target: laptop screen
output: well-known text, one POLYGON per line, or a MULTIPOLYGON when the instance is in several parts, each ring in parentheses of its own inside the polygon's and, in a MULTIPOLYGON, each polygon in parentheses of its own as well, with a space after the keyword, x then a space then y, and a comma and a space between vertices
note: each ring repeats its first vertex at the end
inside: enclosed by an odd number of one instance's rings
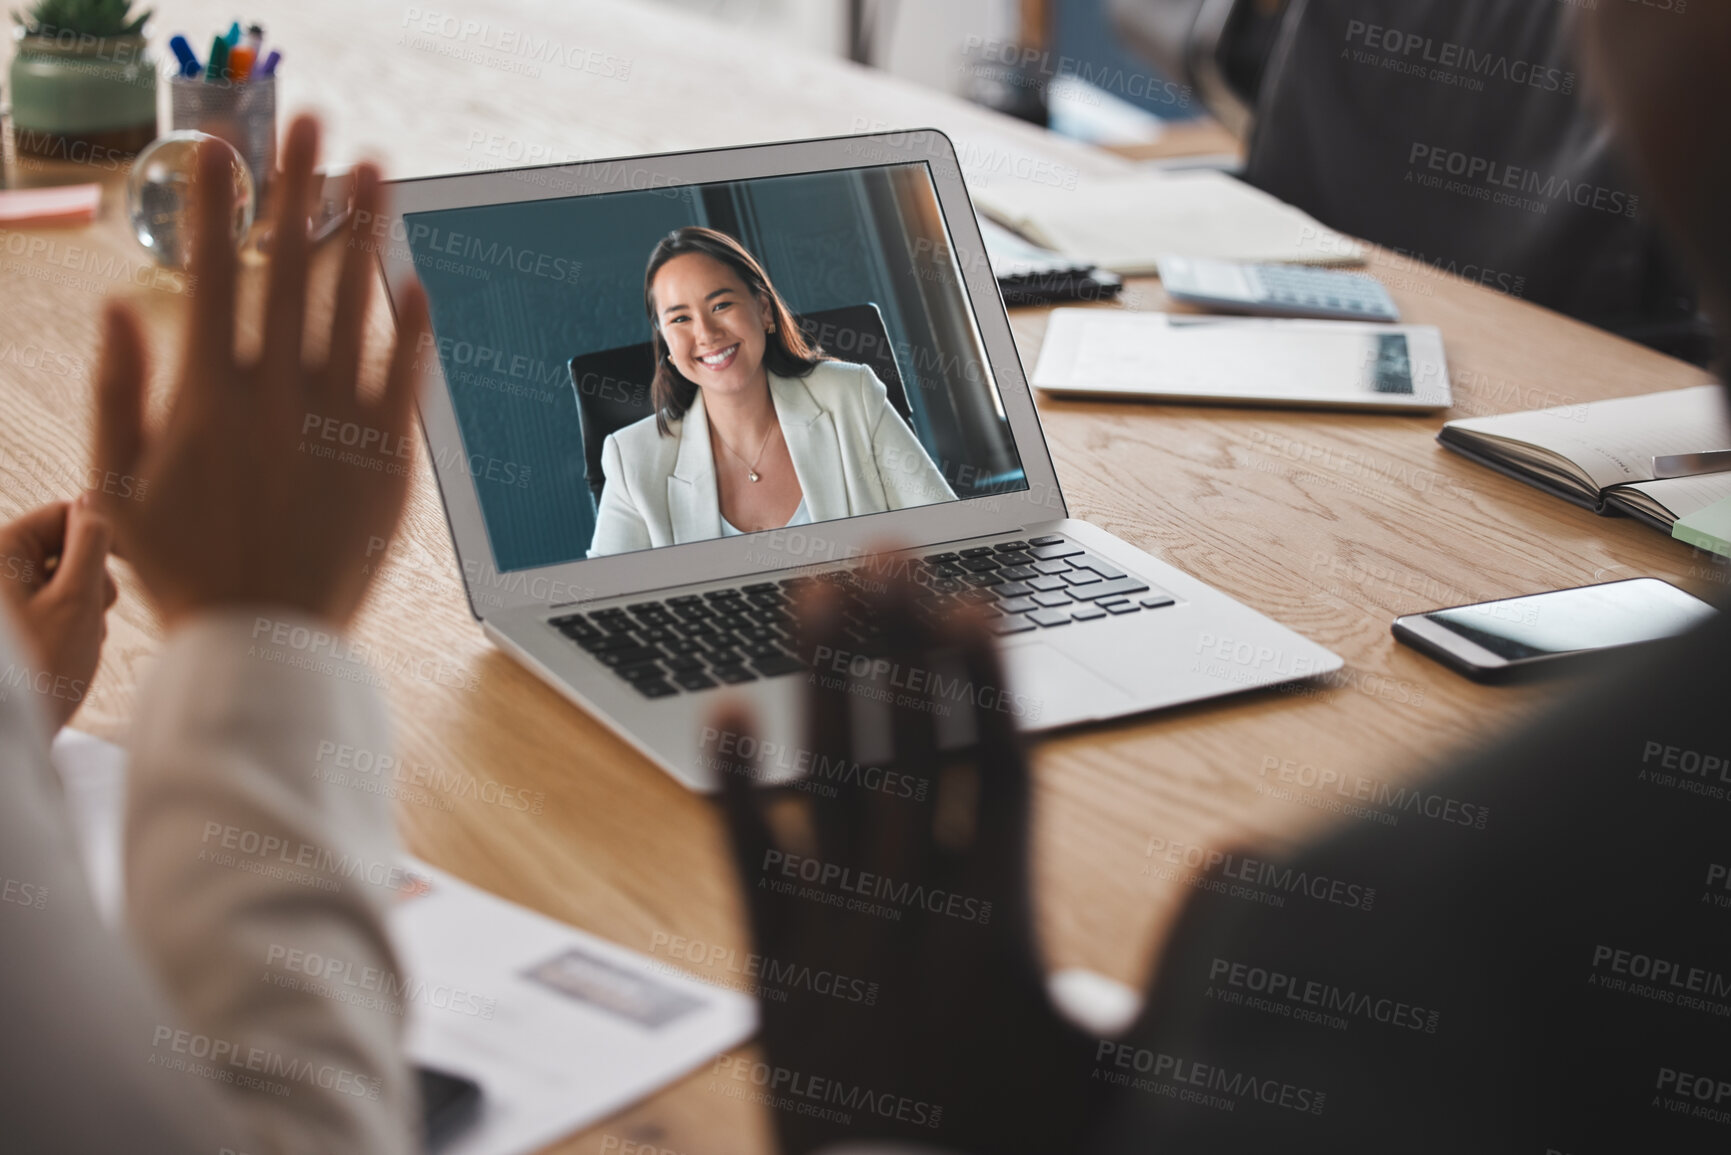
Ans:
MULTIPOLYGON (((917 162, 410 213, 404 217, 409 251, 430 299, 435 332, 429 350, 441 364, 462 444, 435 449, 437 456, 460 455, 474 481, 496 567, 503 572, 1023 490, 1029 488, 926 163, 917 162)), ((525 182, 556 177, 547 169, 507 174, 525 182)))

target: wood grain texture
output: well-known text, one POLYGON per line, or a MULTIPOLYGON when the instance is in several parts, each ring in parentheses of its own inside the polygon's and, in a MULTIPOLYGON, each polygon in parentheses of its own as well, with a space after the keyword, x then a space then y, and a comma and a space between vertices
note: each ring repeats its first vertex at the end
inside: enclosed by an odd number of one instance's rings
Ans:
MULTIPOLYGON (((1050 960, 1138 981, 1186 889, 1145 874, 1151 837, 1189 844, 1288 846, 1331 819, 1320 792, 1271 793, 1283 762, 1393 783, 1414 781, 1459 749, 1520 723, 1555 700, 1559 689, 1492 690, 1470 684, 1392 642, 1392 617, 1433 606, 1650 573, 1704 593, 1723 589, 1723 577, 1685 547, 1633 522, 1599 518, 1447 454, 1433 440, 1442 420, 1696 385, 1701 372, 1545 311, 1379 253, 1375 263, 1411 321, 1442 326, 1459 406, 1438 417, 1381 416, 1036 399, 1071 509, 1342 654, 1346 673, 1302 692, 1268 692, 1048 737, 1038 745, 1037 881, 1050 960)), ((268 14, 272 40, 284 49, 283 107, 320 107, 331 117, 327 153, 336 163, 376 154, 398 175, 930 124, 949 130, 964 149, 1025 149, 1087 172, 1117 172, 1128 162, 843 62, 806 57, 656 5, 511 1, 442 11, 628 63, 629 69, 541 64, 539 76, 508 71, 523 59, 415 28, 412 8, 300 0, 268 14)), ((403 839, 415 853, 505 897, 648 953, 660 931, 745 950, 746 943, 715 812, 488 644, 468 611, 437 493, 421 453, 408 515, 355 632, 386 679, 401 755, 421 783, 398 799, 403 839), (468 775, 534 801, 528 811, 464 786, 468 775)), ((155 337, 157 390, 172 367, 185 293, 161 284, 126 232, 117 171, 51 164, 18 174, 29 182, 99 177, 109 186, 100 223, 87 229, 0 231, 0 518, 86 486, 97 307, 110 292, 135 300, 155 337)), ((552 1151, 593 1152, 639 1141, 689 1155, 767 1151, 769 1122, 700 1072, 552 1151)), ((122 739, 160 632, 123 565, 115 565, 122 586, 100 675, 77 724, 122 739)), ((1025 365, 1037 358, 1046 314, 1018 309, 1011 319, 1025 365)), ((187 0, 174 15, 189 32, 229 22, 216 0, 187 0)), ((1158 282, 1136 280, 1116 307, 1165 308, 1158 282)), ((389 341, 389 318, 377 307, 369 328, 375 362, 389 341)), ((324 309, 335 248, 317 256, 324 309)))

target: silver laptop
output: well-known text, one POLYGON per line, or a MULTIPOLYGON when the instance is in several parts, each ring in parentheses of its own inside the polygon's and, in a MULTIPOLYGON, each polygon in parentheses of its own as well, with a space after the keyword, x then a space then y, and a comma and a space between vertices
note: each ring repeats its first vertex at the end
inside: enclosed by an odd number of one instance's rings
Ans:
MULTIPOLYGON (((771 776, 799 775, 802 691, 813 675, 795 654, 791 605, 815 574, 856 569, 863 552, 887 540, 908 546, 935 613, 964 600, 982 607, 1002 640, 1009 688, 999 703, 1029 732, 1071 726, 1323 675, 1343 665, 1336 655, 1099 528, 1069 517, 953 147, 940 131, 920 130, 394 181, 392 216, 371 226, 389 284, 413 272, 428 290, 434 322, 421 415, 472 610, 496 644, 694 790, 716 788, 701 750, 722 697, 742 694, 758 715, 771 776), (723 433, 773 412, 765 448, 727 444, 723 433)), ((860 655, 873 652, 869 613, 854 613, 860 655)), ((856 658, 836 652, 825 663, 843 672, 856 658)))

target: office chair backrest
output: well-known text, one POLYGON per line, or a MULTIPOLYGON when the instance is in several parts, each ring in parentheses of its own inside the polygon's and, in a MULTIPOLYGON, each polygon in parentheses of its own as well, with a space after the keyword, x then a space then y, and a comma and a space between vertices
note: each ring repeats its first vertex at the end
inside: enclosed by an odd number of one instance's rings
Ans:
MULTIPOLYGON (((608 434, 653 414, 650 387, 653 374, 653 350, 649 341, 580 355, 571 359, 569 366, 582 432, 586 480, 598 509, 605 478, 602 465, 602 446, 608 434)), ((890 405, 912 427, 910 409, 903 381, 883 317, 876 303, 866 303, 798 315, 796 319, 807 338, 835 358, 869 366, 886 388, 890 405)))

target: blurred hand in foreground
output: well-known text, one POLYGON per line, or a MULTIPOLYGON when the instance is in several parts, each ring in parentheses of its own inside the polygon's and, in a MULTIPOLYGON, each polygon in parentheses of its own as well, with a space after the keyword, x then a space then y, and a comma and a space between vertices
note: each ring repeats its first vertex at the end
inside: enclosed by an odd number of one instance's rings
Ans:
POLYGON ((7 672, 6 686, 26 685, 42 698, 52 730, 67 724, 89 693, 106 635, 106 612, 116 599, 118 591, 106 567, 111 541, 110 523, 83 497, 74 502, 45 505, 0 528, 0 586, 35 665, 21 672, 7 672))
POLYGON ((357 610, 371 578, 364 564, 368 544, 391 538, 405 502, 416 375, 413 355, 429 325, 425 298, 418 285, 405 285, 385 387, 376 399, 358 393, 364 328, 374 275, 362 229, 380 211, 380 177, 371 164, 356 169, 354 212, 326 346, 316 362, 307 342, 308 221, 319 135, 317 122, 303 115, 289 127, 283 152, 259 356, 242 360, 236 350, 237 259, 228 237, 227 161, 206 149, 198 165, 193 270, 198 288, 170 412, 164 427, 148 434, 143 426, 148 354, 138 317, 124 304, 109 305, 99 369, 95 466, 103 476, 127 478, 131 499, 109 496, 105 509, 115 528, 117 553, 131 563, 167 626, 203 610, 266 605, 299 610, 343 627, 357 610))
POLYGON ((879 555, 838 586, 820 580, 802 607, 803 643, 814 666, 807 698, 808 747, 798 759, 814 769, 802 786, 758 787, 752 719, 736 708, 723 707, 708 754, 720 776, 739 880, 750 915, 761 984, 788 987, 786 1000, 759 999, 768 1071, 721 1069, 775 1099, 772 1113, 784 1155, 810 1151, 843 1139, 893 1138, 953 1151, 994 1153, 1078 1151, 1103 1099, 1103 1084, 1091 1079, 1098 1042, 1060 1016, 1050 1002, 1036 938, 1029 880, 1030 788, 1028 768, 1011 716, 997 707, 1004 681, 991 634, 974 618, 934 618, 910 572, 913 560, 879 555), (885 644, 865 655, 848 633, 847 616, 881 623, 885 644), (975 736, 965 750, 939 753, 940 718, 975 736), (861 745, 874 735, 890 757, 865 763, 861 745))

